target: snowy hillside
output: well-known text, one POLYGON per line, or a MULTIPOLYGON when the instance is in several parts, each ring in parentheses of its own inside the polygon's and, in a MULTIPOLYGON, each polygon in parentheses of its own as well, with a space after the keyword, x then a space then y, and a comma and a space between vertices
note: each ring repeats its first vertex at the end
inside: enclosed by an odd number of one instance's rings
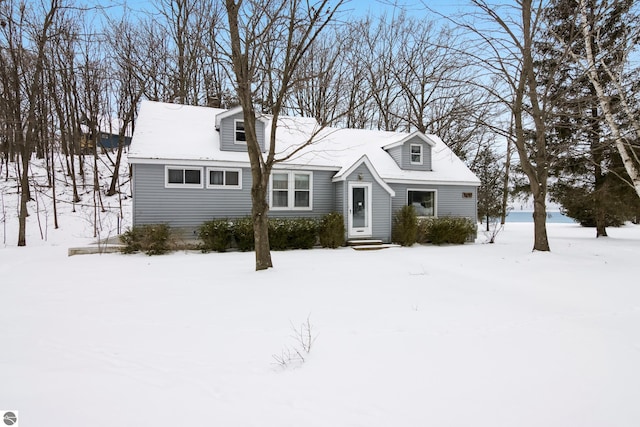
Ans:
MULTIPOLYGON (((551 253, 532 253, 532 223, 508 224, 492 246, 479 241, 461 246, 419 246, 362 252, 350 249, 273 252, 275 269, 254 273, 253 253, 217 253, 181 252, 155 257, 116 254, 67 256, 67 248, 94 240, 93 192, 85 192, 75 215, 69 202, 60 213, 60 230, 46 226, 47 241, 41 240, 36 212, 32 207, 27 248, 15 247, 15 200, 9 186, 2 184, 7 243, 0 247, 0 408, 18 411, 23 426, 68 427, 163 426, 354 426, 623 427, 640 426, 640 288, 637 284, 640 226, 609 229, 611 238, 594 239, 595 231, 572 224, 549 224, 551 253)), ((102 213, 100 236, 115 233, 120 201, 116 196, 104 200, 110 214, 102 213)), ((52 217, 49 207, 40 210, 40 224, 52 217)), ((129 199, 122 199, 126 226, 129 199)))

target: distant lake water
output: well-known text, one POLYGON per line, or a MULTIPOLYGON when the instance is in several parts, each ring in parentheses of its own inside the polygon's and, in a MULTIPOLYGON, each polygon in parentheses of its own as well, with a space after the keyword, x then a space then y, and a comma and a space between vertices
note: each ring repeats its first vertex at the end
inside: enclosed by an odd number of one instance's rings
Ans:
MULTIPOLYGON (((533 222, 533 212, 529 211, 510 211, 506 218, 506 222, 518 223, 527 222, 533 222)), ((547 215, 547 223, 576 223, 573 219, 557 211, 549 212, 548 210, 547 215)))

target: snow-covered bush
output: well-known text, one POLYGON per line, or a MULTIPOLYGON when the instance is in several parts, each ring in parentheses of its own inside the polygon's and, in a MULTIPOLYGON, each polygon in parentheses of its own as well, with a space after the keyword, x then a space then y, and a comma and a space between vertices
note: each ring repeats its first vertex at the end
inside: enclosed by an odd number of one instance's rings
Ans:
POLYGON ((120 240, 125 246, 123 250, 124 253, 134 253, 139 251, 143 251, 148 255, 158 255, 166 253, 171 250, 171 234, 169 226, 165 224, 154 224, 150 225, 138 226, 131 228, 120 236, 120 240))
POLYGON ((419 219, 418 223, 420 243, 431 243, 437 245, 446 243, 459 244, 463 244, 475 237, 477 230, 477 226, 474 222, 467 218, 449 217, 441 218, 423 218, 419 219))
POLYGON ((231 247, 233 236, 233 224, 226 219, 216 219, 203 223, 198 230, 198 235, 202 243, 202 248, 203 252, 213 251, 220 252, 224 252, 231 247))
POLYGON ((396 211, 393 218, 392 237, 393 242, 397 243, 403 246, 410 246, 416 243, 418 228, 417 214, 415 208, 411 205, 407 205, 396 211))
POLYGON ((253 222, 251 217, 246 217, 233 220, 231 227, 235 244, 238 250, 245 252, 254 250, 255 243, 254 238, 253 222))
POLYGON ((270 249, 275 250, 300 249, 310 249, 317 243, 317 231, 318 225, 316 219, 306 218, 269 218, 269 237, 270 249))
POLYGON ((320 245, 325 248, 336 248, 344 245, 345 237, 345 233, 344 218, 342 214, 336 212, 332 212, 322 217, 318 225, 318 232, 320 245))

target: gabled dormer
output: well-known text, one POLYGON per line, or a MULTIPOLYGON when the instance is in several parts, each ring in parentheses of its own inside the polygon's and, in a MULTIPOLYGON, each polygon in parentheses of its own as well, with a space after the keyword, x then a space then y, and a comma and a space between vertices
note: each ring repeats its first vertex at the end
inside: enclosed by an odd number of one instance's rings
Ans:
POLYGON ((413 132, 403 139, 387 145, 383 147, 395 161, 401 169, 407 170, 432 171, 432 148, 436 144, 425 135, 419 132, 413 132))
MULTIPOLYGON (((238 106, 222 113, 216 116, 216 129, 219 133, 220 141, 220 151, 226 151, 247 152, 243 112, 242 107, 238 106)), ((267 121, 263 116, 256 120, 256 132, 261 151, 265 152, 265 133, 267 121)))

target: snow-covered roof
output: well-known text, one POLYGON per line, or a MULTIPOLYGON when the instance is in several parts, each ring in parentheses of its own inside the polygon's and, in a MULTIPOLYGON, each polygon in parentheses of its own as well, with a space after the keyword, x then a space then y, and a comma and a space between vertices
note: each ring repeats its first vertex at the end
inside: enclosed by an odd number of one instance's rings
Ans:
MULTIPOLYGON (((278 158, 284 158, 309 140, 314 141, 282 163, 282 167, 316 169, 329 169, 337 171, 334 179, 341 179, 351 166, 366 156, 382 179, 388 182, 408 182, 453 183, 479 185, 479 180, 459 158, 437 136, 414 133, 432 146, 432 171, 402 170, 385 149, 399 144, 411 138, 412 134, 394 132, 320 127, 314 119, 294 117, 281 117, 278 124, 276 149, 278 158)), ((166 163, 170 162, 190 164, 205 163, 249 165, 247 152, 221 151, 219 133, 216 129, 216 118, 229 110, 146 101, 142 101, 128 158, 131 163, 166 163)), ((267 119, 267 140, 271 122, 267 119)))

